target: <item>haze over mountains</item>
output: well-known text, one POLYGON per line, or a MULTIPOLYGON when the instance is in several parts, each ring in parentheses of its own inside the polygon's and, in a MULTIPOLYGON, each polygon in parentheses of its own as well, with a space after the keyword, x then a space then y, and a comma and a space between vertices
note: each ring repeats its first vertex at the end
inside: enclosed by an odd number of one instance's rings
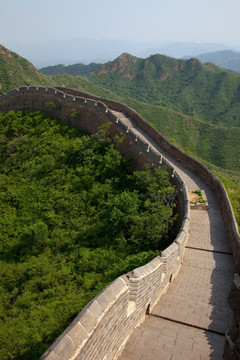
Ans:
POLYGON ((131 53, 133 55, 144 58, 157 53, 178 58, 182 58, 188 56, 192 57, 203 53, 207 53, 222 50, 238 50, 229 45, 211 43, 175 42, 177 43, 163 42, 157 43, 114 40, 109 40, 101 39, 101 40, 82 38, 74 39, 59 39, 54 41, 38 43, 31 43, 9 42, 4 45, 8 48, 26 58, 34 64, 38 68, 44 67, 50 65, 63 64, 67 65, 77 63, 82 63, 87 64, 92 62, 101 63, 114 59, 125 52, 131 53))
MULTIPOLYGON (((52 76, 41 74, 30 62, 0 45, 0 93, 5 92, 15 87, 30 85, 44 85, 68 87, 75 88, 81 91, 123 102, 131 106, 153 124, 168 138, 177 145, 206 161, 226 169, 236 171, 240 170, 240 125, 239 121, 240 99, 240 74, 220 68, 210 63, 203 64, 198 60, 193 58, 189 60, 176 59, 161 55, 154 55, 144 59, 124 53, 113 61, 101 65, 97 71, 91 73, 89 77, 83 76, 73 76, 65 74, 52 76)), ((90 68, 85 65, 85 70, 90 68)))
MULTIPOLYGON (((240 219, 239 209, 240 189, 239 181, 240 161, 240 127, 239 123, 240 103, 240 73, 223 69, 211 63, 202 64, 199 60, 192 58, 188 60, 176 59, 161 55, 156 55, 143 59, 124 53, 113 61, 101 65, 97 71, 91 73, 89 77, 64 74, 56 75, 43 75, 26 59, 0 45, 0 94, 17 87, 31 85, 45 85, 75 88, 81 91, 125 103, 133 108, 155 127, 173 143, 201 161, 219 176, 228 190, 228 194, 234 206, 236 218, 240 219)), ((89 66, 85 65, 82 69, 89 71, 89 66)))
POLYGON ((240 72, 240 52, 235 52, 231 50, 222 50, 224 51, 219 51, 203 54, 202 54, 195 56, 198 59, 203 63, 207 62, 211 62, 223 68, 229 69, 235 71, 240 72))
POLYGON ((89 79, 96 84, 106 88, 121 96, 128 96, 147 103, 157 105, 164 106, 191 116, 198 117, 207 122, 224 126, 235 126, 240 127, 239 111, 240 103, 240 74, 225 70, 218 67, 211 63, 202 64, 199 60, 193 58, 189 60, 174 59, 163 55, 153 55, 145 59, 138 58, 125 53, 113 61, 106 63, 99 68, 96 73, 92 74, 89 79))

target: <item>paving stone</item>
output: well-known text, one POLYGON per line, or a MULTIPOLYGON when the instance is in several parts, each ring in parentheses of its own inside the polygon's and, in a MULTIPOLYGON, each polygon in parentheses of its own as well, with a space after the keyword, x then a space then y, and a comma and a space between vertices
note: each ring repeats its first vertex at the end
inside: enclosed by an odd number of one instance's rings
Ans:
MULTIPOLYGON (((224 333, 231 322, 232 314, 228 306, 227 299, 233 276, 233 262, 227 234, 218 201, 212 190, 200 179, 190 171, 186 169, 144 134, 142 130, 136 129, 137 136, 144 138, 144 142, 151 142, 151 148, 166 158, 183 179, 189 191, 200 189, 205 191, 209 206, 209 210, 190 210, 190 233, 183 260, 183 264, 177 276, 159 300, 155 307, 151 310, 151 315, 147 317, 144 323, 134 331, 125 348, 130 349, 129 344, 134 344, 134 350, 130 352, 123 352, 123 357, 118 360, 194 360, 221 359, 225 341, 224 336, 207 331, 209 329, 224 333), (201 327, 202 329, 193 326, 201 327)), ((129 119, 121 118, 131 129, 133 125, 129 119)))

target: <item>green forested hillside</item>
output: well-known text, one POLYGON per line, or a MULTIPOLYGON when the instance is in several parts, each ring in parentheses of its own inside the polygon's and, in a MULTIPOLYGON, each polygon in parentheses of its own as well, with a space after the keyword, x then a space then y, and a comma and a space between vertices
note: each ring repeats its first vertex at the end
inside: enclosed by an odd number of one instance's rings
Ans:
POLYGON ((17 54, 8 50, 4 47, 0 45, 0 94, 8 91, 14 88, 22 86, 34 85, 53 86, 60 86, 74 88, 78 88, 79 90, 91 93, 101 94, 101 95, 109 98, 112 96, 111 92, 89 81, 86 77, 80 76, 73 76, 65 74, 64 75, 48 76, 42 74, 28 61, 17 54))
POLYGON ((205 122, 223 126, 240 127, 240 120, 239 116, 240 108, 240 74, 222 69, 210 63, 202 64, 198 59, 191 59, 186 61, 172 58, 161 55, 153 55, 146 59, 142 59, 134 57, 128 54, 123 54, 118 58, 111 62, 105 64, 94 74, 90 76, 91 81, 108 89, 124 97, 130 97, 151 104, 163 106, 188 115, 199 118, 205 122))
POLYGON ((240 72, 240 52, 236 52, 231 50, 221 50, 223 51, 218 51, 214 52, 201 54, 197 56, 196 56, 202 63, 207 62, 211 62, 215 64, 220 67, 235 71, 240 72))
POLYGON ((65 75, 47 76, 41 74, 28 62, 0 45, 0 93, 7 91, 15 87, 25 85, 44 85, 72 87, 90 93, 129 104, 143 115, 145 119, 155 125, 168 139, 215 170, 218 165, 217 174, 226 172, 222 179, 224 183, 229 189, 228 193, 234 203, 235 214, 240 217, 240 197, 237 190, 231 190, 235 186, 239 188, 239 131, 240 111, 239 107, 240 93, 239 74, 219 68, 211 63, 202 65, 197 59, 191 59, 187 61, 175 59, 160 55, 154 55, 146 59, 139 59, 128 54, 124 54, 112 62, 104 64, 99 71, 87 79, 86 77, 65 75), (228 186, 234 178, 234 185, 228 186))
POLYGON ((173 238, 171 227, 176 217, 173 213, 175 204, 175 189, 170 183, 168 171, 163 170, 132 173, 130 160, 122 158, 118 151, 109 144, 103 127, 96 135, 90 136, 78 129, 69 127, 52 118, 48 118, 40 113, 12 112, 0 115, 0 239, 0 360, 30 360, 38 359, 44 351, 66 327, 87 302, 118 276, 146 263, 170 243, 173 238))
POLYGON ((34 83, 39 84, 46 85, 47 83, 46 78, 41 74, 37 70, 32 64, 25 59, 21 57, 17 54, 8 50, 8 49, 0 45, 0 92, 2 93, 19 86, 34 84, 34 83))
POLYGON ((51 66, 45 67, 41 69, 39 69, 39 72, 44 74, 47 75, 56 75, 67 74, 75 76, 79 75, 84 76, 89 76, 91 73, 96 71, 101 65, 102 64, 92 63, 88 64, 90 65, 85 65, 81 63, 80 63, 75 64, 66 66, 62 64, 51 66))
POLYGON ((138 112, 149 122, 154 126, 172 142, 193 156, 198 156, 199 158, 222 168, 234 171, 240 171, 240 128, 222 127, 207 123, 203 121, 165 108, 160 106, 151 105, 131 99, 124 99, 124 101, 138 112))

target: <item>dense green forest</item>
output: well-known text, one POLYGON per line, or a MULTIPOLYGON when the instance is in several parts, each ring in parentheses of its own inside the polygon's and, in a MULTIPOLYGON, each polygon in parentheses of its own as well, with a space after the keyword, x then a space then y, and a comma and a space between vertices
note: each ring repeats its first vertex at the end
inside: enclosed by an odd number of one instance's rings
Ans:
POLYGON ((220 67, 235 71, 240 72, 240 52, 238 52, 230 50, 219 50, 221 51, 217 51, 208 53, 204 53, 197 56, 195 57, 198 59, 203 63, 207 62, 211 62, 215 64, 220 67))
POLYGON ((130 105, 177 146, 198 159, 219 176, 227 190, 240 227, 240 153, 239 107, 240 75, 236 73, 222 69, 210 63, 204 65, 193 59, 187 61, 175 59, 160 55, 155 55, 145 59, 139 59, 128 54, 124 54, 112 62, 104 64, 90 79, 82 76, 71 76, 66 74, 54 76, 47 76, 39 73, 31 63, 0 45, 0 94, 18 86, 29 85, 45 85, 70 87, 130 105))
POLYGON ((91 63, 87 65, 85 65, 81 63, 76 63, 76 64, 65 66, 64 64, 60 64, 52 66, 49 66, 39 69, 39 72, 44 74, 47 75, 56 75, 67 74, 75 76, 79 75, 84 76, 88 76, 92 73, 96 71, 101 65, 102 64, 95 63, 91 63))
POLYGON ((106 88, 123 97, 130 97, 139 101, 154 105, 159 105, 200 119, 208 123, 228 127, 240 127, 239 115, 240 103, 240 74, 220 68, 211 63, 202 64, 199 60, 193 58, 188 60, 180 60, 157 54, 144 59, 138 58, 127 54, 123 54, 113 61, 102 65, 97 71, 91 75, 89 79, 96 84, 106 88))
MULTIPOLYGON (((174 212, 176 191, 170 182, 168 173, 164 168, 156 170, 148 169, 143 172, 132 172, 132 159, 123 158, 110 142, 106 134, 107 124, 91 136, 81 130, 69 127, 55 119, 47 117, 40 113, 16 112, 12 111, 7 114, 0 114, 0 215, 0 356, 1 360, 20 359, 37 359, 64 329, 87 302, 118 276, 146 263, 167 246, 173 239, 173 226, 176 216, 174 212)), ((117 138, 113 140, 116 148, 121 140, 117 138)))
POLYGON ((240 128, 233 128, 217 126, 203 121, 174 111, 163 107, 140 102, 132 99, 125 99, 125 103, 132 107, 146 119, 173 143, 193 156, 198 156, 203 161, 214 164, 219 167, 230 170, 240 171, 240 128))

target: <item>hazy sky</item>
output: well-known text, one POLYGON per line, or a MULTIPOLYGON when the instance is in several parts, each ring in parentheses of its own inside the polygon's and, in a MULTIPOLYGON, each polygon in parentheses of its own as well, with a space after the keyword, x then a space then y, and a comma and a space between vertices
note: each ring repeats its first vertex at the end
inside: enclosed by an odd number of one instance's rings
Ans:
POLYGON ((144 42, 180 41, 209 42, 215 42, 236 45, 240 45, 240 0, 63 0, 0 0, 0 44, 6 44, 13 41, 30 42, 44 42, 50 40, 69 38, 120 39, 144 42))

